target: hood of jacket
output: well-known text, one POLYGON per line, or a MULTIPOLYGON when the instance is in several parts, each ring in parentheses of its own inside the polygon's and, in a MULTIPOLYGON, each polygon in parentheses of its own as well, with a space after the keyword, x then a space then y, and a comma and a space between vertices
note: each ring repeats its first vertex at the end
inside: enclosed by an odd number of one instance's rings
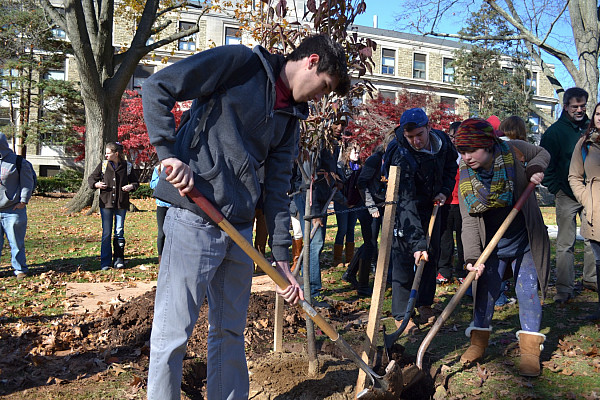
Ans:
POLYGON ((14 152, 10 149, 7 138, 4 133, 0 133, 0 158, 5 158, 5 157, 14 152))

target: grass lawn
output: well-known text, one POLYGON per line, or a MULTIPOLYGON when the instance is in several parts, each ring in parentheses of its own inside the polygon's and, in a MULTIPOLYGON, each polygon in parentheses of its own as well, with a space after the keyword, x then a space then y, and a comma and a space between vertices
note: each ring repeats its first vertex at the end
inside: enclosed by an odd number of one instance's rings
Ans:
MULTIPOLYGON (((600 394, 600 334, 599 325, 580 319, 584 314, 592 311, 597 305, 597 294, 582 290, 574 300, 563 306, 556 305, 552 299, 555 290, 551 286, 544 303, 542 329, 547 338, 542 355, 544 367, 542 376, 534 380, 518 376, 518 359, 515 352, 518 348, 514 334, 518 329, 518 305, 511 305, 497 311, 492 324, 494 328, 484 362, 478 367, 463 369, 457 361, 469 342, 463 332, 471 320, 470 298, 465 298, 430 345, 428 356, 439 371, 437 398, 486 398, 503 399, 598 398, 600 394)), ((0 264, 0 325, 17 324, 25 317, 34 322, 37 317, 62 315, 65 311, 66 287, 67 282, 142 281, 155 280, 157 275, 155 204, 152 199, 133 200, 140 212, 128 213, 125 224, 127 269, 101 271, 99 257, 100 249, 101 223, 99 214, 88 215, 84 212, 68 216, 64 208, 69 199, 61 198, 33 197, 28 208, 29 223, 26 241, 27 256, 32 274, 27 285, 19 284, 14 277, 10 265, 10 251, 5 241, 0 264)), ((368 311, 371 299, 359 299, 341 278, 344 269, 331 266, 333 242, 336 230, 335 217, 330 215, 322 261, 324 294, 330 299, 350 302, 368 311)), ((457 290, 457 282, 438 287, 435 307, 441 311, 457 290)), ((408 354, 416 355, 419 344, 427 332, 425 327, 420 334, 399 339, 408 354)), ((581 280, 583 249, 582 242, 576 244, 576 279, 581 280)), ((555 224, 554 207, 544 207, 542 211, 547 224, 555 224)), ((387 291, 383 311, 383 316, 389 316, 391 291, 387 291)), ((363 244, 358 223, 356 229, 356 248, 363 244)), ((99 382, 95 389, 100 393, 104 390, 99 382)), ((42 318, 37 318, 39 324, 48 323, 42 318)), ((393 329, 393 320, 384 321, 393 329)), ((100 395, 91 395, 87 398, 104 398, 100 395)))

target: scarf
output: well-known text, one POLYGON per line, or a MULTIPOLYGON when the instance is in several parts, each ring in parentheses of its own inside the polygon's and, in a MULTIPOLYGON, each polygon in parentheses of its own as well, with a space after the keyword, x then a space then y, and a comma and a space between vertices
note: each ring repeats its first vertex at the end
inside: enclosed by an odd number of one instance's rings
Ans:
POLYGON ((513 195, 515 176, 515 165, 514 158, 509 147, 504 141, 494 146, 494 152, 493 175, 490 188, 485 187, 479 178, 479 174, 468 166, 462 158, 460 162, 460 170, 459 189, 465 200, 465 204, 469 213, 482 213, 491 208, 499 208, 513 205, 513 195))

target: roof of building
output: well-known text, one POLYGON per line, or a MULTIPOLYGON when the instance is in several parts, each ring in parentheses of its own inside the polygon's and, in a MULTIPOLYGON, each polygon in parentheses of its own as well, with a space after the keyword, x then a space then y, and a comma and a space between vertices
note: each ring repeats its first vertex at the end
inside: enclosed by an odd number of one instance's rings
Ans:
POLYGON ((447 38, 441 38, 423 35, 414 34, 385 29, 369 27, 370 26, 356 25, 352 25, 349 30, 367 34, 389 37, 409 41, 414 41, 422 43, 426 43, 439 46, 444 46, 456 48, 466 47, 469 48, 470 44, 462 42, 462 43, 455 39, 447 38))

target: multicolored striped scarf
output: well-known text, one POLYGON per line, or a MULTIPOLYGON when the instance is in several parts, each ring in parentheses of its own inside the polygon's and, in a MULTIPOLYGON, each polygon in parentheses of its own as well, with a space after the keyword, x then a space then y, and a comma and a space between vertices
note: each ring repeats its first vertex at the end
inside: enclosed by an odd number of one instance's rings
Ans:
POLYGON ((481 181, 477 172, 468 166, 462 158, 460 162, 460 170, 459 189, 465 200, 465 204, 469 213, 482 213, 491 208, 499 208, 513 205, 513 195, 515 176, 515 165, 514 158, 507 143, 501 142, 494 145, 494 153, 493 176, 489 190, 481 181))

